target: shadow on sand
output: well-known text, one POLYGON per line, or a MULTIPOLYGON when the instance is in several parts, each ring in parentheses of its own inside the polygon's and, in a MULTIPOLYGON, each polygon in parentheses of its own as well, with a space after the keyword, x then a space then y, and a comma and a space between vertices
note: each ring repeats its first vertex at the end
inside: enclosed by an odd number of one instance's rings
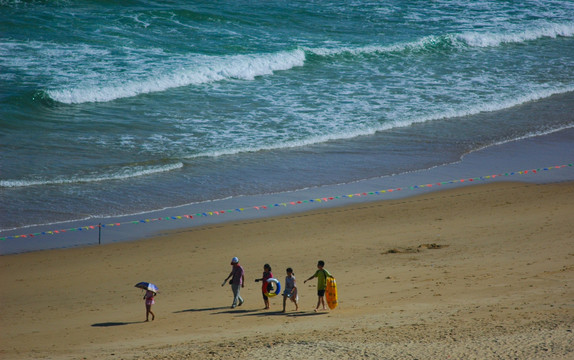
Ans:
MULTIPOLYGON (((275 316, 298 317, 318 316, 330 313, 327 311, 318 312, 304 311, 287 312, 275 311, 268 311, 261 309, 251 309, 231 308, 226 306, 224 307, 194 308, 176 311, 172 313, 200 312, 204 312, 208 311, 213 312, 212 315, 225 314, 230 314, 242 316, 275 316)), ((106 325, 96 324, 91 326, 116 326, 115 323, 107 323, 113 325, 106 325)), ((117 323, 117 325, 123 325, 129 323, 117 323)))
POLYGON ((220 310, 229 309, 229 307, 211 307, 209 308, 190 309, 175 311, 173 312, 175 313, 194 312, 212 311, 216 311, 220 310))
POLYGON ((259 311, 257 310, 242 309, 236 308, 234 309, 228 308, 227 307, 225 311, 220 311, 213 314, 213 315, 224 314, 233 314, 237 315, 253 313, 259 311))
POLYGON ((318 316, 322 315, 329 314, 329 312, 308 312, 302 311, 292 312, 270 311, 258 311, 242 315, 243 316, 258 316, 262 317, 269 316, 276 316, 297 317, 318 316))
POLYGON ((130 325, 134 324, 145 323, 145 321, 137 321, 135 322, 111 322, 97 323, 90 325, 93 327, 110 327, 119 326, 130 325))
POLYGON ((224 314, 241 314, 253 312, 258 310, 253 310, 237 308, 231 308, 228 306, 224 306, 226 307, 217 307, 189 309, 174 311, 173 313, 197 312, 203 312, 210 311, 214 313, 211 315, 224 314))

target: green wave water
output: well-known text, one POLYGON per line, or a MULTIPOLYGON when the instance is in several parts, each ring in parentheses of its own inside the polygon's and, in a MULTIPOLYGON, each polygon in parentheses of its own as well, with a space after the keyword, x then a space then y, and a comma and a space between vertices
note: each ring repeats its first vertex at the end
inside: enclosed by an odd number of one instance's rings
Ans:
POLYGON ((132 1, 119 3, 96 1, 4 1, 0 1, 0 188, 1 229, 100 216, 114 216, 236 196, 277 192, 396 174, 456 161, 462 154, 497 143, 519 139, 574 126, 572 103, 574 87, 574 4, 570 1, 504 3, 496 1, 393 2, 335 1, 327 3, 295 1, 238 2, 234 1, 132 1), (551 116, 528 108, 535 103, 554 104, 551 116))

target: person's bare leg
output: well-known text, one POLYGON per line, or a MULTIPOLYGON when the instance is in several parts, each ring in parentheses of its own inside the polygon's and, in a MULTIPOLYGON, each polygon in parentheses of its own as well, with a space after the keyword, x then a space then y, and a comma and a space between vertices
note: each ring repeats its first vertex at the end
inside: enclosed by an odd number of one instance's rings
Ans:
POLYGON ((151 310, 151 305, 146 305, 146 322, 149 321, 149 317, 151 310))

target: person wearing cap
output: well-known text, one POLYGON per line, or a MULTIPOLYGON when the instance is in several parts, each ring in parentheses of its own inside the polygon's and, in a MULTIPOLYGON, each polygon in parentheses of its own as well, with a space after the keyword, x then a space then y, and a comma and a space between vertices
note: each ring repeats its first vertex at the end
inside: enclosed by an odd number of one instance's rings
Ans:
POLYGON ((224 286, 231 277, 230 282, 234 296, 233 302, 231 308, 235 308, 237 306, 241 306, 244 302, 243 298, 240 295, 240 288, 244 286, 244 271, 243 267, 239 264, 239 260, 236 256, 231 260, 232 270, 228 276, 221 285, 224 286))

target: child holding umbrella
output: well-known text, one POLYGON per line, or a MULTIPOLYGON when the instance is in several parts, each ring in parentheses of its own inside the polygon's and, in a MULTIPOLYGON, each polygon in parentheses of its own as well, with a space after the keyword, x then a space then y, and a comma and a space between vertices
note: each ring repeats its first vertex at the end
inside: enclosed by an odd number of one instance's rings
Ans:
POLYGON ((151 313, 152 317, 152 321, 155 319, 155 315, 151 309, 151 306, 155 303, 154 301, 154 297, 156 293, 150 290, 146 290, 146 292, 143 298, 145 300, 146 310, 146 322, 150 321, 149 320, 149 316, 151 313))
POLYGON ((151 283, 147 282, 140 282, 135 285, 135 287, 146 291, 144 297, 146 309, 146 322, 149 321, 149 315, 152 314, 152 322, 155 318, 155 314, 151 311, 151 306, 155 303, 154 298, 157 294, 158 290, 157 286, 151 283))

